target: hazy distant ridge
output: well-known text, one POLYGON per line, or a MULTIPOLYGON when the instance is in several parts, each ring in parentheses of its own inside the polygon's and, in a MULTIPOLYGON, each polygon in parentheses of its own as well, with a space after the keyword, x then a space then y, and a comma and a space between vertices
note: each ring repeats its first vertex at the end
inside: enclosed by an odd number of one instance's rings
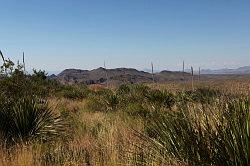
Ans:
POLYGON ((229 69, 227 68, 223 69, 213 70, 207 69, 201 70, 201 74, 250 74, 250 66, 243 66, 245 67, 241 67, 234 69, 229 69))

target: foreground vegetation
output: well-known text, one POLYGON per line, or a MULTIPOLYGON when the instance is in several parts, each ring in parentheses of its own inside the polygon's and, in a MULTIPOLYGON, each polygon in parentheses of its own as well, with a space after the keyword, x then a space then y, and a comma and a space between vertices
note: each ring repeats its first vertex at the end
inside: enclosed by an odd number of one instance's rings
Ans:
POLYGON ((250 107, 248 82, 234 83, 230 90, 227 86, 213 86, 209 83, 196 83, 194 91, 188 83, 159 85, 155 84, 145 85, 122 85, 118 87, 107 88, 100 86, 68 85, 62 85, 52 80, 47 79, 45 71, 34 71, 33 75, 28 75, 23 69, 22 65, 16 66, 8 59, 1 68, 0 91, 0 114, 1 118, 0 127, 0 165, 216 165, 250 165, 250 107))

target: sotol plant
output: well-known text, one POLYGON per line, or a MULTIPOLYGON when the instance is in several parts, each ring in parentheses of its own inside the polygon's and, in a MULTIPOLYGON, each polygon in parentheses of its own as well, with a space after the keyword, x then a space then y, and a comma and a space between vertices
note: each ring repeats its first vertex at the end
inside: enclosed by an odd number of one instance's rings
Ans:
POLYGON ((208 113, 208 110, 202 110, 204 107, 194 111, 195 107, 190 107, 186 105, 182 105, 181 110, 177 112, 167 112, 163 115, 153 118, 148 127, 149 135, 147 136, 140 134, 138 136, 153 148, 156 151, 163 155, 170 155, 179 159, 180 160, 186 160, 189 165, 216 165, 220 166, 222 165, 229 166, 233 165, 244 166, 250 164, 250 105, 249 98, 245 99, 236 99, 228 102, 222 101, 213 106, 214 112, 208 113))
POLYGON ((0 139, 8 144, 12 144, 17 142, 24 141, 26 142, 31 140, 38 139, 45 141, 49 139, 57 136, 63 133, 65 127, 61 120, 58 116, 54 115, 52 110, 47 106, 46 100, 42 99, 39 88, 43 94, 45 91, 44 89, 39 87, 38 80, 31 77, 23 72, 20 66, 15 67, 14 63, 7 63, 13 61, 6 61, 1 53, 2 58, 4 62, 1 67, 0 75, 4 76, 0 81, 0 115, 1 119, 0 124, 0 139), (1 71, 5 71, 4 73, 1 71))
POLYGON ((50 109, 44 101, 34 98, 25 97, 14 103, 9 103, 5 99, 1 100, 0 107, 0 115, 1 119, 0 124, 0 134, 2 139, 11 144, 12 143, 23 141, 28 141, 36 139, 46 141, 59 135, 63 133, 64 129, 64 125, 59 117, 53 114, 52 110, 50 109))

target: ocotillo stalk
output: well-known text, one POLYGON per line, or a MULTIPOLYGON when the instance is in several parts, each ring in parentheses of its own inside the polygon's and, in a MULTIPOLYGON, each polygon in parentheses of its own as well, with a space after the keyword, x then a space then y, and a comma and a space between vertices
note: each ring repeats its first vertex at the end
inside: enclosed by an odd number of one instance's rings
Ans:
POLYGON ((5 64, 5 60, 1 50, 0 49, 0 54, 3 61, 5 64))
POLYGON ((194 74, 193 67, 191 67, 191 71, 192 79, 192 89, 194 92, 194 74))
POLYGON ((182 72, 183 76, 183 80, 185 80, 185 74, 184 76, 185 68, 185 64, 183 60, 183 68, 182 72))
POLYGON ((108 76, 106 66, 105 60, 104 62, 104 66, 106 79, 106 86, 108 89, 108 76))
POLYGON ((5 59, 1 50, 0 49, 0 54, 3 61, 3 65, 5 72, 6 76, 7 74, 6 63, 5 59))
POLYGON ((199 66, 199 73, 198 80, 200 83, 200 77, 201 71, 199 66))
POLYGON ((24 73, 26 71, 25 68, 25 55, 23 51, 23 65, 24 73))
POLYGON ((155 82, 154 75, 154 69, 153 62, 151 62, 151 68, 152 76, 153 84, 155 82))

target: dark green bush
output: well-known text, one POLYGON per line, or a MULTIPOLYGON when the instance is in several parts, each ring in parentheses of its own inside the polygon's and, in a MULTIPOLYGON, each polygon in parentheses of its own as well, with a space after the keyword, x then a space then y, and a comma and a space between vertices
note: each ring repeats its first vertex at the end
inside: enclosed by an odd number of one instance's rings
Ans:
POLYGON ((24 97, 14 102, 10 101, 7 99, 1 99, 0 104, 0 117, 2 118, 0 122, 0 130, 1 138, 9 143, 12 143, 22 141, 27 141, 35 139, 43 140, 47 140, 58 136, 64 129, 64 127, 60 117, 53 114, 51 109, 47 106, 46 101, 32 97, 24 97))
POLYGON ((171 108, 175 103, 175 96, 171 93, 166 91, 156 90, 151 90, 149 94, 146 96, 148 100, 149 103, 153 106, 155 110, 159 110, 161 108, 166 108, 171 109, 171 108))
POLYGON ((112 111, 117 110, 120 102, 119 97, 119 96, 110 90, 105 90, 100 93, 98 91, 96 95, 92 95, 89 99, 87 103, 87 108, 94 111, 112 111))
POLYGON ((209 104, 216 100, 215 99, 219 98, 220 94, 221 93, 217 90, 209 88, 199 88, 193 91, 185 91, 179 92, 177 96, 178 100, 178 101, 183 102, 197 102, 205 104, 205 103, 209 104))
POLYGON ((111 89, 103 88, 99 90, 93 93, 95 94, 92 95, 99 96, 106 96, 114 94, 113 93, 113 91, 111 89))
POLYGON ((103 100, 99 97, 94 96, 96 97, 91 97, 87 100, 86 107, 88 110, 93 111, 99 111, 103 112, 107 111, 107 106, 103 100))
POLYGON ((121 95, 130 93, 131 91, 131 86, 133 85, 126 84, 122 84, 122 86, 121 84, 117 90, 117 94, 121 95))
POLYGON ((150 115, 150 111, 146 108, 141 105, 142 104, 136 103, 131 103, 129 104, 128 105, 128 106, 124 108, 127 113, 132 116, 139 117, 137 116, 145 118, 149 116, 150 115))
POLYGON ((3 64, 0 68, 0 91, 5 97, 10 99, 11 100, 22 98, 22 96, 32 96, 47 97, 54 94, 60 87, 59 83, 56 81, 47 79, 47 75, 45 71, 39 70, 40 71, 34 70, 34 74, 30 75, 29 76, 23 68, 23 64, 18 63, 16 66, 10 59, 6 60, 0 50, 0 52, 1 56, 3 60, 3 64))
POLYGON ((67 86, 63 86, 59 92, 59 96, 63 96, 65 98, 75 100, 80 100, 85 98, 89 95, 90 91, 87 87, 88 86, 82 86, 78 85, 72 86, 74 85, 65 85, 67 86))
POLYGON ((47 78, 47 73, 43 70, 39 70, 33 69, 33 73, 32 77, 34 80, 38 80, 38 81, 42 80, 46 80, 47 78))
POLYGON ((107 108, 107 109, 112 111, 117 109, 118 107, 119 102, 119 98, 118 95, 114 94, 110 94, 112 95, 108 95, 104 96, 104 100, 106 104, 107 108))
POLYGON ((196 89, 194 94, 193 96, 193 100, 198 102, 205 103, 210 103, 214 101, 214 99, 216 99, 219 95, 219 91, 214 89, 208 88, 199 88, 197 89, 196 89))
POLYGON ((37 139, 45 141, 59 136, 64 131, 64 126, 60 118, 52 113, 52 110, 47 106, 46 98, 56 89, 58 84, 52 81, 46 79, 46 74, 42 71, 37 71, 32 75, 27 75, 25 71, 23 71, 22 65, 18 64, 15 68, 15 65, 12 61, 4 59, 3 55, 1 56, 5 63, 1 66, 0 77, 1 75, 0 84, 0 117, 2 118, 0 122, 0 138, 8 144, 11 144, 22 141, 27 141, 37 139))
POLYGON ((38 79, 35 77, 27 75, 22 71, 15 70, 10 76, 1 78, 0 81, 0 92, 6 96, 6 98, 12 98, 12 99, 16 98, 20 98, 23 96, 31 96, 33 95, 43 97, 47 97, 53 95, 60 87, 59 83, 54 80, 47 80, 38 79))
POLYGON ((133 103, 139 103, 141 104, 145 102, 146 100, 145 96, 149 93, 149 87, 142 84, 124 84, 126 85, 121 85, 117 90, 116 94, 120 97, 121 103, 120 101, 121 107, 126 107, 128 104, 133 103))

